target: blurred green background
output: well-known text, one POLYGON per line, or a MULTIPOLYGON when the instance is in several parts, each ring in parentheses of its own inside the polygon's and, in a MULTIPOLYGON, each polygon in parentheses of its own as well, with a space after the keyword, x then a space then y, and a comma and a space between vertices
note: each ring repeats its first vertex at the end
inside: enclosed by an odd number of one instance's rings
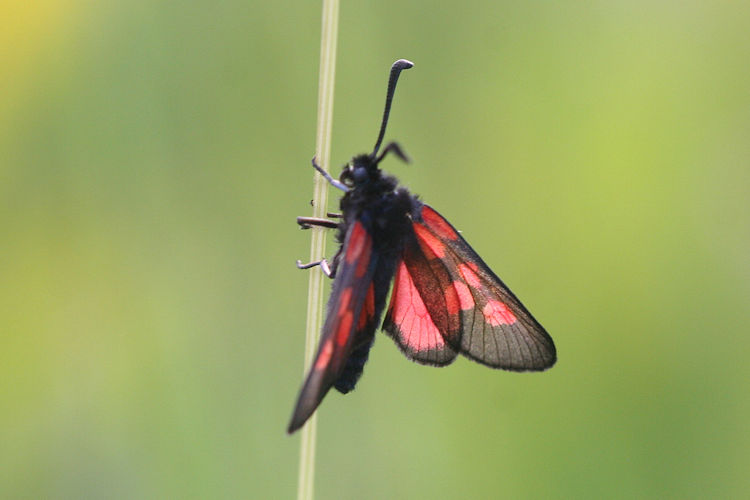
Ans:
MULTIPOLYGON (((322 498, 740 498, 750 490, 750 351, 750 15, 744 2, 460 2, 384 2, 342 2, 332 156, 336 170, 354 154, 370 150, 377 134, 389 65, 401 56, 417 63, 400 84, 387 138, 400 140, 414 161, 408 166, 391 159, 383 165, 445 215, 546 326, 558 345, 559 363, 545 374, 515 374, 490 370, 462 359, 446 370, 422 367, 405 360, 387 337, 380 334, 358 389, 346 398, 331 392, 320 409, 316 493, 322 498)), ((0 19, 0 497, 15 498, 290 498, 296 493, 299 437, 284 432, 302 379, 307 274, 294 269, 295 258, 308 258, 310 234, 297 229, 293 217, 310 213, 321 8, 320 2, 107 2, 3 2, 0 19)))

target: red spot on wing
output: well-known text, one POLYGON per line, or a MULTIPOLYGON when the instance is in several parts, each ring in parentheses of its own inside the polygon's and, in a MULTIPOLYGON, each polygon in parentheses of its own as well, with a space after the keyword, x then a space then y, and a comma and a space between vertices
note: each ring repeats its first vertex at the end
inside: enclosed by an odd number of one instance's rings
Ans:
POLYGON ((405 265, 402 261, 398 268, 395 281, 391 307, 391 312, 393 320, 401 332, 401 340, 404 345, 415 351, 424 351, 434 349, 441 349, 445 346, 445 342, 430 316, 424 303, 405 265))
POLYGON ((341 291, 341 292, 337 314, 337 325, 335 326, 336 332, 335 336, 336 342, 339 346, 344 346, 349 338, 353 319, 353 312, 351 311, 350 304, 352 292, 352 287, 348 287, 341 291))
POLYGON ((455 315, 459 312, 460 302, 460 297, 458 297, 457 292, 454 287, 452 282, 443 289, 443 293, 446 305, 447 310, 449 315, 455 315))
POLYGON ((339 317, 343 316, 344 312, 349 308, 349 304, 351 297, 353 291, 351 287, 348 287, 341 291, 341 295, 339 300, 338 315, 339 317))
POLYGON ((349 237, 345 258, 347 263, 352 264, 358 259, 365 249, 367 247, 369 247, 369 236, 361 223, 357 221, 352 227, 351 233, 349 237))
POLYGON ((360 222, 356 221, 352 227, 347 244, 345 255, 345 260, 348 265, 356 265, 355 270, 355 275, 358 279, 364 276, 369 266, 372 249, 372 241, 371 237, 360 222))
POLYGON ((439 237, 451 240, 455 240, 459 238, 456 232, 445 219, 432 209, 425 205, 422 209, 421 214, 424 221, 439 237))
POLYGON ((372 247, 371 243, 368 238, 361 255, 358 260, 356 269, 355 270, 355 275, 358 279, 364 276, 369 266, 372 247))
POLYGON ((374 287, 371 282, 362 309, 358 323, 357 328, 359 330, 363 330, 369 321, 369 320, 373 318, 375 309, 374 298, 374 287))
POLYGON ((445 257, 445 246, 424 226, 420 224, 414 224, 413 226, 421 248, 428 259, 441 258, 445 257))
POLYGON ((475 264, 471 262, 467 264, 459 264, 458 268, 460 273, 466 282, 472 287, 478 289, 480 288, 480 282, 478 277, 475 272, 476 268, 475 264))
POLYGON ((505 304, 493 299, 488 301, 482 311, 486 321, 491 325, 496 326, 500 324, 512 324, 517 321, 514 315, 505 304))
POLYGON ((337 330, 336 337, 336 341, 339 346, 344 346, 347 342, 350 336, 351 332, 351 328, 353 321, 353 314, 351 310, 348 310, 340 317, 337 330))
POLYGON ((460 281, 454 281, 453 286, 457 294, 459 301, 461 310, 469 310, 474 308, 475 303, 472 295, 469 289, 466 284, 460 281))
POLYGON ((329 341, 323 344, 314 365, 314 370, 321 370, 325 369, 328 365, 330 361, 332 355, 333 349, 332 343, 329 341))

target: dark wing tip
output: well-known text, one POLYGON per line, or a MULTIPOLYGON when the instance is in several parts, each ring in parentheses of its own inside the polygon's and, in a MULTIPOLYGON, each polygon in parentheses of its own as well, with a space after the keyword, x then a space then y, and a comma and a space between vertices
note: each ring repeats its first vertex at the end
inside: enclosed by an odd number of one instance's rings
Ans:
POLYGON ((319 370, 311 369, 311 370, 301 389, 293 414, 287 429, 287 433, 291 434, 303 426, 315 411, 332 385, 324 380, 324 374, 319 370))
POLYGON ((536 370, 537 371, 543 371, 548 369, 555 365, 557 361, 557 351, 553 340, 549 334, 540 326, 540 328, 543 332, 545 341, 543 346, 540 346, 540 353, 542 357, 542 362, 536 370))
POLYGON ((506 369, 511 371, 532 372, 540 372, 545 371, 553 367, 557 361, 557 354, 556 349, 550 338, 549 345, 539 346, 539 357, 534 356, 534 358, 530 364, 524 364, 519 367, 511 367, 506 369))
POLYGON ((304 404, 303 398, 301 396, 294 410, 294 412, 287 428, 287 433, 291 435, 304 425, 311 415, 314 409, 310 410, 308 405, 304 404))
POLYGON ((536 333, 541 335, 542 339, 538 337, 527 345, 530 350, 531 358, 523 361, 519 367, 507 368, 512 371, 527 371, 538 372, 545 371, 554 366, 557 360, 557 354, 556 347, 552 339, 540 325, 536 333))
POLYGON ((291 435, 301 428, 309 417, 310 416, 302 417, 299 413, 295 412, 287 428, 287 434, 291 435))
POLYGON ((308 398, 306 398, 301 395, 298 401, 287 429, 287 434, 292 434, 302 427, 312 415, 317 408, 322 398, 315 400, 308 398))

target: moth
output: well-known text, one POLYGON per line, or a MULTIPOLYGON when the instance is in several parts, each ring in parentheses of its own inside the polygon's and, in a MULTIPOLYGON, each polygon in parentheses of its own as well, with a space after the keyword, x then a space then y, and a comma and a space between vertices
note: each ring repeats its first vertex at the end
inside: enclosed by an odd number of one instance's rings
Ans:
POLYGON ((317 353, 302 386, 288 429, 290 434, 301 427, 314 412, 331 387, 345 394, 355 387, 367 360, 391 285, 392 290, 382 327, 407 358, 425 365, 443 366, 451 363, 459 354, 489 367, 515 371, 542 371, 556 362, 556 347, 548 333, 445 218, 380 169, 379 165, 387 155, 392 154, 404 161, 409 161, 402 148, 393 141, 381 149, 396 85, 401 72, 414 64, 401 58, 391 66, 384 112, 378 137, 372 153, 356 155, 344 168, 338 180, 333 178, 313 160, 312 165, 330 184, 344 192, 340 202, 341 214, 328 214, 331 219, 298 216, 297 223, 305 229, 315 226, 334 229, 340 247, 330 263, 325 259, 307 264, 296 263, 300 270, 318 266, 333 282, 317 353))

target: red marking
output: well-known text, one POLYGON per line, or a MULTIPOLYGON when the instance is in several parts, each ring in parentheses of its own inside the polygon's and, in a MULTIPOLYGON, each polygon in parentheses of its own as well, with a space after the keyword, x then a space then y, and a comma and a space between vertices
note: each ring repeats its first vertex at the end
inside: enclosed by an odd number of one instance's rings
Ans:
POLYGON ((396 276, 391 307, 392 316, 401 333, 401 342, 415 351, 424 351, 434 349, 441 349, 446 345, 428 312, 425 305, 414 284, 405 264, 401 261, 396 276))
POLYGON ((361 223, 355 222, 352 228, 348 243, 347 250, 345 258, 347 263, 352 264, 358 258, 365 248, 367 243, 368 235, 361 223))
POLYGON ((336 336, 336 341, 339 346, 344 346, 349 338, 350 337, 352 322, 353 324, 353 313, 349 310, 344 313, 340 318, 340 320, 336 336))
POLYGON ((339 303, 338 316, 341 317, 348 308, 352 293, 352 287, 347 287, 342 291, 340 296, 339 303))
POLYGON ((355 271, 355 276, 359 278, 363 277, 369 266, 372 246, 370 241, 368 237, 363 250, 363 255, 360 256, 355 271))
POLYGON ((445 247, 426 227, 420 224, 413 224, 420 246, 428 259, 435 258, 443 258, 445 255, 445 247))
POLYGON ((370 315, 373 315, 375 310, 374 295, 374 286, 371 282, 366 297, 365 305, 367 310, 370 315))
POLYGON ((332 347, 332 343, 329 341, 323 345, 319 354, 315 362, 314 369, 321 370, 327 367, 331 358, 333 349, 332 347))
POLYGON ((340 346, 344 346, 350 334, 350 331, 353 319, 353 314, 349 307, 351 299, 352 291, 353 291, 351 287, 346 287, 341 293, 339 301, 339 306, 337 314, 338 324, 336 328, 336 341, 340 346))
POLYGON ((424 221, 439 237, 452 240, 458 239, 458 235, 446 220, 431 208, 427 206, 423 206, 422 211, 422 217, 424 221))
POLYGON ((460 281, 454 281, 453 286, 457 293, 460 304, 461 310, 469 310, 474 308, 475 303, 472 295, 469 289, 466 284, 460 281))
POLYGON ((449 315, 456 315, 459 310, 460 300, 455 289, 452 289, 450 284, 443 290, 443 294, 446 304, 446 308, 449 315))
POLYGON ((367 323, 368 317, 367 312, 363 306, 357 325, 357 330, 360 331, 364 329, 367 323))
POLYGON ((485 307, 483 308, 482 312, 487 322, 491 325, 496 326, 500 324, 512 324, 516 322, 516 318, 506 305, 496 300, 489 300, 485 307))
POLYGON ((368 322, 374 315, 375 308, 374 301, 374 288, 371 282, 362 309, 357 327, 358 330, 363 330, 368 322))
POLYGON ((468 284, 474 288, 480 288, 480 282, 478 277, 472 267, 476 269, 476 265, 471 262, 467 264, 469 265, 461 263, 458 267, 460 273, 464 279, 468 284))
POLYGON ((472 261, 470 261, 467 264, 475 273, 480 271, 476 263, 472 261))

